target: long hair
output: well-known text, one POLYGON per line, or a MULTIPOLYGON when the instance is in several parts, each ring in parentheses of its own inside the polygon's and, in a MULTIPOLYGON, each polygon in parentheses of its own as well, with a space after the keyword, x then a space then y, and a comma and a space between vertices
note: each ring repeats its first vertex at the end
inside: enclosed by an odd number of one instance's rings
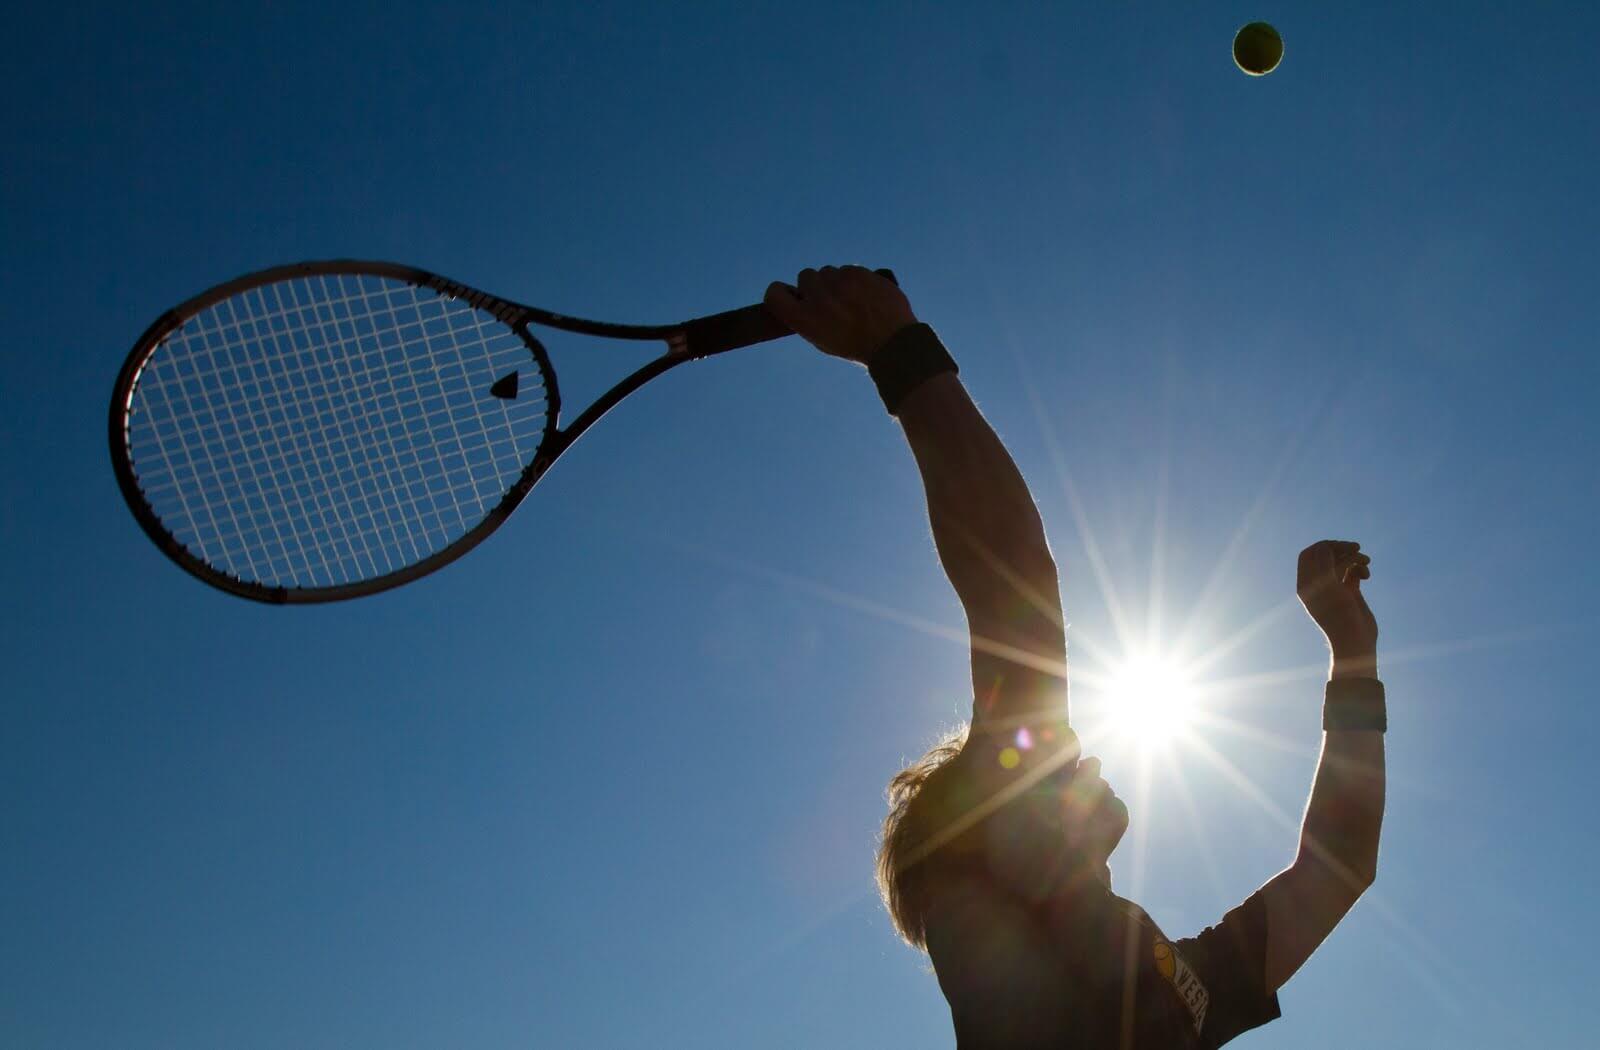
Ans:
POLYGON ((958 825, 964 810, 957 788, 956 763, 967 741, 970 727, 963 725, 947 733, 922 756, 892 777, 887 790, 889 811, 884 820, 876 861, 876 878, 879 891, 897 933, 911 946, 926 952, 926 924, 930 884, 944 864, 963 852, 968 844, 958 825))
POLYGON ((1069 727, 1062 732, 1043 731, 1052 744, 1036 748, 1008 781, 975 776, 971 763, 981 761, 967 725, 954 729, 891 779, 887 791, 889 811, 885 818, 876 863, 877 884, 896 931, 911 946, 926 952, 926 926, 933 888, 954 870, 988 869, 998 850, 1009 890, 1033 902, 1061 889, 1066 879, 1085 870, 1081 852, 1063 847, 1058 820, 1062 770, 1070 775, 1080 750, 1076 735, 1069 727))

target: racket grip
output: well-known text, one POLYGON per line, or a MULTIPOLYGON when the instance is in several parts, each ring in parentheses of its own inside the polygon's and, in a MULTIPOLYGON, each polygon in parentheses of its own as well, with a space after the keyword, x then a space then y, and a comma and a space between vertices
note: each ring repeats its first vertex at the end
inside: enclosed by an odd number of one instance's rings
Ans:
MULTIPOLYGON (((792 330, 771 313, 765 305, 761 303, 688 321, 682 325, 682 342, 680 352, 692 357, 702 357, 777 339, 792 334, 792 330)), ((876 273, 898 285, 895 275, 890 269, 877 269, 876 273)))

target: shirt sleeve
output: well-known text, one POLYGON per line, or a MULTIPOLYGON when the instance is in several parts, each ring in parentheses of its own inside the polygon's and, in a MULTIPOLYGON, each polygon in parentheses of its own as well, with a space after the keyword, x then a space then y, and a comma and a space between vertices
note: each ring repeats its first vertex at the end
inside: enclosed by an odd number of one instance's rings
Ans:
POLYGON ((1217 1048, 1239 1035, 1279 1017, 1281 1013, 1276 993, 1267 991, 1264 970, 1268 921, 1264 898, 1257 892, 1236 908, 1228 912, 1219 923, 1192 937, 1175 942, 1176 951, 1194 968, 1210 995, 1200 1035, 1202 1047, 1217 1048))

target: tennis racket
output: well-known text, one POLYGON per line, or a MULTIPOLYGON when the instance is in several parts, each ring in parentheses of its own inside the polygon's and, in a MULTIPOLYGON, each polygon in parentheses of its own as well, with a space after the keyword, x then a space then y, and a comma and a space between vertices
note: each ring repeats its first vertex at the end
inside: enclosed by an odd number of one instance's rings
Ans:
POLYGON ((583 320, 516 303, 416 268, 383 262, 339 260, 288 265, 253 273, 210 289, 163 314, 136 342, 117 379, 110 407, 109 438, 116 479, 132 513, 155 545, 188 573, 229 593, 269 603, 318 603, 371 595, 416 580, 463 556, 502 524, 561 455, 611 408, 647 382, 683 363, 782 337, 790 331, 760 304, 671 325, 637 326, 583 320), (562 428, 559 389, 551 359, 530 325, 616 339, 665 342, 666 351, 622 379, 562 428))

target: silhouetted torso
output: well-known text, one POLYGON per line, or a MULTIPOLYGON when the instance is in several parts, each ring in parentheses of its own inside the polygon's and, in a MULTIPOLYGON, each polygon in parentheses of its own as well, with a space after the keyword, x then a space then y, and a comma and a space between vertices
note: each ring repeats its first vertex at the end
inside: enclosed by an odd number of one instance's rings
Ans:
POLYGON ((1276 996, 1264 990, 1266 919, 1264 904, 1256 895, 1196 937, 1170 941, 1141 909, 1097 884, 1076 894, 1075 900, 1026 905, 997 887, 980 869, 951 880, 941 889, 928 923, 928 949, 951 1010, 959 1050, 1062 1050, 1080 1047, 1089 1050, 1209 1050, 1280 1015, 1276 996))

